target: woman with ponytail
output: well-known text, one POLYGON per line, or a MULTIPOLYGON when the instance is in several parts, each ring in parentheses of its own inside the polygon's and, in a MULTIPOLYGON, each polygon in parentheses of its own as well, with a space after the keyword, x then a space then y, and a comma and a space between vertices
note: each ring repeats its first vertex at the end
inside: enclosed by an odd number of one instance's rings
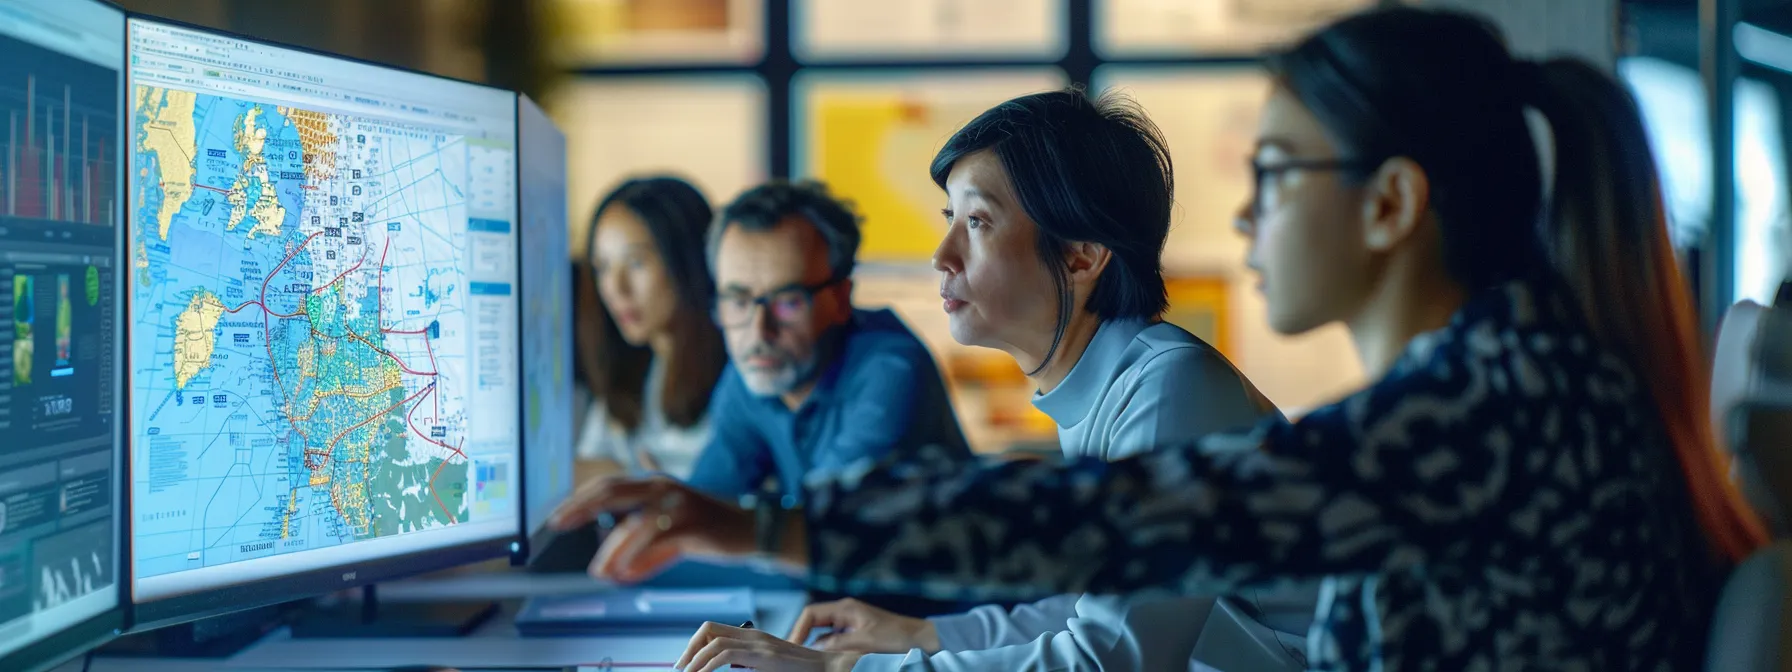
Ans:
MULTIPOLYGON (((1728 567, 1763 543, 1763 529, 1726 479, 1715 451, 1690 304, 1669 249, 1656 175, 1635 105, 1613 79, 1578 61, 1515 61, 1494 28, 1469 15, 1399 6, 1343 18, 1267 62, 1276 83, 1260 121, 1255 194, 1239 216, 1275 329, 1291 335, 1343 322, 1374 383, 1293 423, 1269 422, 1248 436, 1215 438, 1114 463, 1010 464, 966 472, 933 463, 885 465, 810 484, 805 512, 743 511, 712 500, 664 496, 677 487, 661 482, 609 482, 585 491, 563 520, 642 505, 664 524, 610 539, 593 568, 612 577, 633 578, 679 553, 770 554, 809 571, 813 584, 990 598, 1041 588, 1094 592, 1240 590, 1322 577, 1323 588, 1306 651, 1314 669, 1696 669, 1717 587, 1728 567)), ((849 669, 853 660, 801 657, 756 633, 710 624, 691 642, 687 671, 735 663, 766 669, 849 669)))

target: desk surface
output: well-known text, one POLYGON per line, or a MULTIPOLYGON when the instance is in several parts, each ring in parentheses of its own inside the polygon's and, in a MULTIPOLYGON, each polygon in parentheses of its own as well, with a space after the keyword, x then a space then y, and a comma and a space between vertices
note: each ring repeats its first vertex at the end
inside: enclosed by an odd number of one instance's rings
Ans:
MULTIPOLYGON (((618 663, 665 663, 665 668, 629 666, 630 670, 670 669, 688 642, 688 635, 521 638, 512 625, 522 597, 599 589, 604 585, 576 576, 500 574, 381 586, 382 600, 471 599, 503 599, 503 611, 464 639, 293 639, 287 629, 278 630, 234 656, 223 660, 95 657, 90 672, 202 672, 250 669, 258 670, 385 669, 409 665, 437 665, 486 670, 503 668, 560 669, 610 659, 618 663)), ((792 626, 806 601, 806 594, 795 590, 757 589, 754 594, 760 621, 768 632, 784 633, 792 626)), ((64 670, 80 671, 79 661, 64 670)))

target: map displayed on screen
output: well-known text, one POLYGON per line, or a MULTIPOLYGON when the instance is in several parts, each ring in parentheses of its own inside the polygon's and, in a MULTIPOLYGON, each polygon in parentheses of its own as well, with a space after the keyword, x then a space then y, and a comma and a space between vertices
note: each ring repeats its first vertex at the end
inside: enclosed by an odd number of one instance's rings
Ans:
MULTIPOLYGON (((467 410, 458 380, 468 375, 464 353, 436 352, 439 339, 459 339, 466 329, 466 270, 456 252, 467 244, 451 220, 466 217, 466 140, 424 130, 263 103, 140 86, 133 94, 140 137, 139 209, 138 320, 173 333, 148 359, 165 373, 166 406, 198 408, 203 437, 225 445, 195 446, 224 471, 295 473, 304 479, 268 479, 290 490, 236 521, 225 521, 214 537, 265 538, 262 542, 191 548, 195 540, 178 540, 168 551, 238 556, 297 550, 454 523, 468 514, 470 465, 460 450, 467 410)), ((186 443, 183 427, 173 426, 149 440, 186 443)), ((150 498, 180 482, 159 480, 152 461, 150 498)))
POLYGON ((514 317, 514 151, 509 143, 469 136, 446 125, 301 105, 264 97, 136 82, 131 90, 133 233, 130 252, 134 434, 137 576, 148 577, 421 532, 515 512, 510 471, 515 455, 493 457, 468 443, 480 413, 504 413, 469 398, 483 390, 515 390, 514 330, 486 327, 514 317))

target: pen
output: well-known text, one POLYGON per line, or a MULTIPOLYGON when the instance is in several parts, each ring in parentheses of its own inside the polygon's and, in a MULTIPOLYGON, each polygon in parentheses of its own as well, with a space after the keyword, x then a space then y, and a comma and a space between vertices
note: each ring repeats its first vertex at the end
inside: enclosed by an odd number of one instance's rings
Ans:
MULTIPOLYGON (((747 620, 740 625, 739 628, 749 630, 755 629, 754 622, 751 620, 747 620)), ((748 669, 743 666, 730 664, 729 669, 748 669)))

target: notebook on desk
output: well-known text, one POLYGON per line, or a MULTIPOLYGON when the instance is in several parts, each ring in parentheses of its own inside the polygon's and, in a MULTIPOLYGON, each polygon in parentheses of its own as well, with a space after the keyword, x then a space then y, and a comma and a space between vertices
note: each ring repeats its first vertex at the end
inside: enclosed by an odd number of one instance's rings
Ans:
POLYGON ((587 594, 535 597, 526 602, 514 621, 518 634, 528 637, 587 635, 608 633, 633 634, 656 632, 690 632, 706 621, 737 623, 754 619, 753 591, 743 588, 714 588, 668 589, 641 588, 637 589, 619 589, 587 594))

